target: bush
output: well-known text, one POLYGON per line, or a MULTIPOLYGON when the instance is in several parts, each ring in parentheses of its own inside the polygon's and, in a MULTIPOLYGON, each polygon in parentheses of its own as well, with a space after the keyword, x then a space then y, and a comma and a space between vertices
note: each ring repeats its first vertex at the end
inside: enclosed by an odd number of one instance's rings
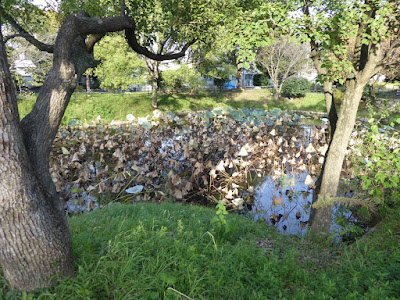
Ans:
POLYGON ((271 84, 270 80, 268 75, 264 74, 256 74, 253 79, 254 85, 255 86, 270 86, 271 84))
POLYGON ((288 78, 283 84, 282 87, 282 94, 283 94, 291 98, 293 98, 304 97, 309 90, 310 88, 310 83, 307 79, 298 77, 288 78))

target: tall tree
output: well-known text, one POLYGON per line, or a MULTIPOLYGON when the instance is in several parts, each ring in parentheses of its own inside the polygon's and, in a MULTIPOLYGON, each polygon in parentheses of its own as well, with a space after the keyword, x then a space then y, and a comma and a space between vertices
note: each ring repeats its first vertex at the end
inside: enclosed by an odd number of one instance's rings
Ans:
POLYGON ((293 32, 300 34, 310 42, 311 48, 311 58, 324 84, 325 97, 331 125, 331 138, 328 151, 316 186, 310 220, 310 224, 313 231, 319 234, 328 234, 330 227, 332 212, 332 206, 335 200, 346 149, 355 123, 357 111, 362 95, 363 89, 372 76, 383 70, 399 65, 399 61, 391 59, 400 45, 400 2, 393 0, 352 0, 334 1, 328 0, 306 1, 292 1, 267 2, 259 3, 257 8, 230 21, 236 29, 233 33, 233 40, 241 46, 239 54, 243 65, 247 65, 249 60, 255 60, 253 48, 273 43, 270 37, 272 31, 293 32), (332 84, 336 81, 345 86, 344 96, 339 115, 337 115, 332 96, 332 84))
MULTIPOLYGON (((105 10, 113 16, 101 18, 91 17, 85 12, 65 16, 57 34, 55 44, 46 44, 39 41, 15 21, 15 15, 24 7, 11 0, 0 4, 0 24, 11 24, 17 33, 41 50, 53 53, 53 64, 39 93, 32 111, 20 122, 18 113, 15 89, 12 83, 2 34, 0 34, 0 156, 2 176, 0 178, 0 260, 5 276, 14 288, 30 291, 53 283, 58 274, 72 276, 74 272, 70 234, 61 202, 49 173, 49 155, 52 143, 58 130, 62 117, 77 83, 77 79, 94 63, 93 46, 108 32, 124 31, 128 43, 133 50, 154 60, 169 60, 184 56, 185 52, 198 36, 186 32, 187 43, 175 53, 161 55, 151 52, 145 45, 141 45, 137 37, 139 28, 135 20, 127 15, 124 0, 117 11, 105 10)), ((207 3, 211 3, 213 8, 219 7, 214 1, 197 1, 196 4, 208 9, 207 3)), ((192 14, 192 18, 202 19, 200 15, 192 14)), ((180 22, 180 15, 177 13, 177 29, 180 22)), ((184 4, 192 5, 185 0, 184 4)), ((171 5, 177 3, 172 0, 171 5)))
MULTIPOLYGON (((400 47, 399 31, 400 27, 400 3, 396 1, 355 1, 312 1, 302 4, 303 14, 301 28, 305 30, 311 42, 316 58, 320 60, 321 74, 327 82, 338 81, 343 84, 346 88, 335 128, 332 131, 332 135, 328 150, 315 191, 310 219, 310 224, 313 231, 320 234, 329 234, 332 212, 332 206, 335 200, 346 149, 355 123, 358 108, 362 95, 365 86, 374 75, 395 63, 391 58, 395 50, 400 47)), ((332 102, 331 107, 335 107, 332 102)))

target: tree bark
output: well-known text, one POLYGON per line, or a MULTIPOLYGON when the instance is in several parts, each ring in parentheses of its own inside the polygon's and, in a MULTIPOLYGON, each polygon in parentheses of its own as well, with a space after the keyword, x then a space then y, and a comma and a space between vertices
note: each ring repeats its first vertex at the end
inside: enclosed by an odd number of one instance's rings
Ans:
POLYGON ((69 230, 65 215, 55 206, 55 202, 48 193, 43 193, 44 188, 38 179, 35 171, 31 166, 28 155, 23 141, 22 132, 20 127, 15 90, 12 81, 2 36, 0 31, 0 162, 0 170, 2 174, 0 178, 0 260, 5 277, 14 288, 29 291, 54 283, 54 279, 49 279, 55 275, 72 276, 74 272, 71 241, 69 230))
POLYGON ((158 79, 153 77, 152 82, 152 107, 156 109, 158 108, 158 104, 157 100, 158 96, 158 91, 159 87, 158 83, 158 79))
MULTIPOLYGON (((346 89, 340 111, 339 117, 337 121, 336 128, 333 133, 323 166, 313 194, 313 205, 310 216, 309 225, 313 233, 328 235, 329 233, 333 208, 331 199, 336 196, 341 172, 346 150, 355 124, 358 107, 361 99, 362 93, 365 83, 359 82, 355 79, 351 79, 346 81, 346 89)), ((335 107, 333 103, 331 107, 335 107)))
POLYGON ((241 67, 237 69, 237 76, 236 74, 237 82, 237 90, 240 90, 238 91, 242 90, 242 69, 241 67))
POLYGON ((86 91, 88 96, 90 96, 91 92, 90 79, 90 78, 89 74, 86 74, 86 91))
POLYGON ((274 83, 273 92, 273 101, 275 102, 279 102, 280 92, 277 86, 274 83))
POLYGON ((336 126, 338 118, 336 107, 334 102, 333 93, 333 83, 330 81, 325 81, 323 84, 324 95, 326 106, 327 111, 330 125, 330 134, 332 137, 336 129, 336 126))

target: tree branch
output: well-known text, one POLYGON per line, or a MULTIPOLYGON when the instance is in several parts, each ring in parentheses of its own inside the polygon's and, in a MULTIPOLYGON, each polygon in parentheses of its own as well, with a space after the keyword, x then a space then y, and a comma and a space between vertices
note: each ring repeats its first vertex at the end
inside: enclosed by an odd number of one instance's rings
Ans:
MULTIPOLYGON (((30 43, 39 49, 39 50, 44 51, 49 53, 53 53, 54 51, 54 45, 50 45, 43 43, 39 41, 19 25, 12 17, 2 10, 0 10, 0 14, 4 17, 4 19, 8 21, 11 25, 18 33, 17 35, 24 38, 30 43)), ((16 36, 15 34, 14 37, 16 36)))
POLYGON ((121 16, 125 16, 125 0, 121 0, 120 14, 121 16))
POLYGON ((156 54, 150 51, 145 47, 141 46, 138 41, 135 34, 134 28, 132 29, 127 29, 125 30, 125 34, 127 41, 129 45, 133 50, 139 54, 141 54, 151 59, 158 61, 171 60, 179 58, 184 56, 187 49, 197 41, 193 40, 185 44, 181 51, 171 54, 156 54))
POLYGON ((4 37, 4 43, 7 43, 8 41, 17 37, 21 37, 21 35, 19 34, 15 34, 8 36, 4 37))
POLYGON ((86 39, 85 42, 87 49, 88 52, 91 53, 93 52, 94 45, 102 39, 105 35, 106 34, 91 34, 93 35, 89 35, 86 39))

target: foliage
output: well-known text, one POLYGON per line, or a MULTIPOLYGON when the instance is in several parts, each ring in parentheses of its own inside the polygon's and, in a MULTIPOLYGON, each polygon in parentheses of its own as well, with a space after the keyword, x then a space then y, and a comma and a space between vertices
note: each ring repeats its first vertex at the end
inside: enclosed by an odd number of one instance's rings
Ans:
POLYGON ((137 54, 129 47, 124 38, 120 35, 116 35, 112 36, 106 36, 94 47, 95 58, 101 62, 94 71, 95 76, 101 81, 101 87, 107 89, 127 89, 138 84, 142 84, 145 82, 145 78, 144 74, 146 69, 146 66, 143 60, 139 58, 137 54))
POLYGON ((390 121, 389 125, 382 125, 372 117, 369 121, 370 125, 370 130, 363 135, 363 143, 358 147, 359 155, 355 157, 356 172, 362 183, 362 189, 366 191, 371 199, 379 206, 391 206, 400 202, 400 165, 399 144, 400 146, 398 131, 393 129, 394 126, 399 126, 400 122, 400 118, 396 118, 390 121))
POLYGON ((213 41, 206 44, 203 44, 192 47, 191 54, 191 59, 199 72, 203 75, 214 79, 214 84, 221 88, 224 83, 229 81, 230 76, 236 75, 237 71, 237 60, 235 47, 229 41, 225 32, 226 28, 222 26, 218 27, 219 31, 213 41))
POLYGON ((186 64, 181 64, 179 68, 175 70, 171 69, 169 70, 165 70, 162 74, 162 86, 170 90, 181 90, 184 86, 192 90, 197 90, 205 85, 201 77, 201 74, 197 72, 197 71, 186 64))
POLYGON ((237 5, 238 13, 226 17, 227 21, 227 35, 232 44, 238 46, 237 59, 239 63, 239 67, 250 68, 250 62, 256 61, 256 54, 254 50, 264 46, 270 45, 275 42, 274 36, 280 33, 287 33, 287 29, 293 25, 293 21, 287 18, 288 12, 292 10, 295 6, 291 1, 275 1, 271 2, 261 1, 246 1, 237 5))
POLYGON ((239 298, 262 299, 286 298, 291 299, 321 299, 325 298, 348 299, 394 299, 400 296, 400 270, 399 233, 400 219, 399 212, 394 210, 376 231, 350 246, 339 245, 334 247, 326 245, 322 246, 308 239, 276 234, 263 224, 254 222, 246 217, 230 214, 225 218, 232 226, 231 234, 222 236, 214 235, 211 221, 215 214, 214 210, 190 205, 140 203, 133 205, 112 204, 107 208, 69 219, 75 256, 76 274, 74 278, 61 280, 54 288, 46 288, 33 293, 20 293, 10 289, 2 276, 0 282, 0 296, 5 299, 95 299, 125 299, 129 296, 144 299, 175 299, 179 296, 176 291, 195 299, 235 299, 239 298))
POLYGON ((270 80, 268 75, 264 73, 260 74, 255 74, 253 80, 254 86, 265 86, 269 87, 271 86, 271 82, 268 80, 270 80))
MULTIPOLYGON (((173 49, 178 49, 185 43, 195 39, 207 39, 213 36, 216 18, 217 15, 220 15, 229 4, 221 0, 202 0, 193 2, 189 1, 159 0, 148 1, 146 0, 130 0, 125 2, 127 15, 131 17, 135 20, 136 32, 141 45, 155 51, 151 47, 155 45, 157 40, 168 40, 168 48, 173 49)), ((65 0, 61 2, 60 11, 64 16, 72 13, 76 13, 82 10, 87 12, 90 16, 105 17, 120 15, 120 2, 116 2, 100 0, 95 0, 79 2, 72 0, 65 0)))
POLYGON ((287 96, 291 98, 296 97, 304 97, 306 94, 310 89, 310 82, 305 78, 297 77, 293 77, 288 79, 283 83, 282 88, 282 93, 287 96))
POLYGON ((227 223, 226 219, 226 215, 228 215, 228 213, 226 209, 226 204, 221 199, 216 206, 216 215, 212 222, 213 223, 216 225, 218 233, 228 233, 229 231, 228 223, 227 223))

